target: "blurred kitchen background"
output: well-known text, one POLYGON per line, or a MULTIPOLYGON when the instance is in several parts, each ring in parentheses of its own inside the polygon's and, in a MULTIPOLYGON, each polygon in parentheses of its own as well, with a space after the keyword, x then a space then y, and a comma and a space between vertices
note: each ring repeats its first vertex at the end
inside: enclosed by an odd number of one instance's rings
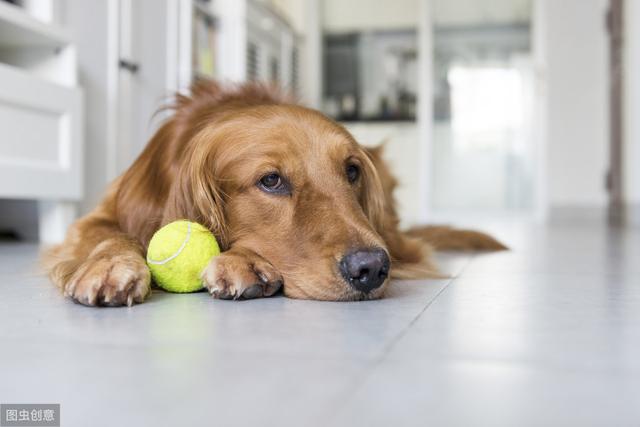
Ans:
POLYGON ((403 224, 490 220, 539 222, 589 220, 634 225, 640 223, 640 79, 640 2, 630 0, 99 0, 0 0, 0 239, 59 241, 68 223, 97 204, 107 184, 129 166, 167 113, 153 114, 175 92, 187 92, 190 82, 203 77, 233 82, 252 80, 276 83, 295 93, 303 103, 321 110, 345 124, 363 145, 385 144, 385 155, 399 180, 397 195, 403 224))

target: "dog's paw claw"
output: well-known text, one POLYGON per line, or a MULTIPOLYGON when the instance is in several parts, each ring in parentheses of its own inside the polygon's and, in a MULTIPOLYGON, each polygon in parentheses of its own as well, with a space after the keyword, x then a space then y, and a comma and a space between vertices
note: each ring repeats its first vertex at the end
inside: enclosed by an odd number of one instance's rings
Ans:
POLYGON ((141 303, 150 293, 150 273, 143 259, 139 256, 127 255, 108 257, 90 258, 78 269, 64 288, 64 295, 83 305, 93 306, 97 305, 104 306, 131 306, 135 303, 141 303))
POLYGON ((283 286, 283 279, 271 264, 255 253, 248 251, 237 251, 231 250, 212 259, 202 275, 204 286, 215 299, 251 299, 272 296, 283 286))

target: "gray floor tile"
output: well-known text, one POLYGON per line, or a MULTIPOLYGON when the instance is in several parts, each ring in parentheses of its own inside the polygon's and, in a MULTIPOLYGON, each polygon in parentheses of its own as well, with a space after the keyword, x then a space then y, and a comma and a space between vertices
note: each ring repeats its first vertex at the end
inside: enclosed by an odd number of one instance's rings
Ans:
POLYGON ((400 363, 387 361, 374 370, 340 409, 330 425, 337 426, 457 426, 518 427, 561 426, 636 426, 640 417, 640 384, 637 379, 622 375, 611 375, 570 371, 541 369, 534 366, 500 362, 452 360, 448 361, 414 360, 400 363))
POLYGON ((405 360, 420 358, 478 360, 526 363, 557 369, 599 371, 640 376, 640 284, 637 277, 609 275, 500 274, 493 276, 464 276, 453 281, 440 296, 395 345, 388 358, 405 360))
POLYGON ((139 346, 171 344, 205 347, 218 354, 260 355, 337 358, 369 360, 380 357, 388 341, 397 337, 424 308, 447 284, 448 280, 416 281, 401 281, 392 283, 385 299, 365 302, 326 302, 295 300, 282 297, 244 301, 213 300, 207 293, 180 295, 156 291, 146 303, 129 308, 93 308, 81 306, 63 298, 44 278, 15 275, 10 275, 2 288, 5 295, 0 301, 5 321, 0 324, 1 337, 5 340, 51 342, 65 341, 73 344, 87 344, 121 346, 139 346))
POLYGON ((437 254, 437 261, 452 279, 392 282, 387 297, 380 301, 337 303, 291 300, 281 297, 244 302, 214 301, 206 294, 175 295, 156 291, 147 303, 130 308, 102 309, 87 308, 63 299, 45 277, 36 275, 38 247, 26 244, 0 244, 0 402, 62 403, 64 426, 151 425, 462 425, 520 426, 535 425, 638 425, 640 401, 640 236, 637 230, 614 230, 594 224, 530 225, 508 223, 486 227, 512 247, 511 252, 471 255, 437 254))
POLYGON ((216 425, 232 426, 263 425, 271 426, 290 425, 326 425, 329 408, 337 406, 353 388, 354 381, 363 376, 367 365, 357 362, 308 358, 291 358, 259 355, 224 357, 197 346, 169 344, 133 347, 85 343, 72 345, 62 341, 44 345, 37 342, 22 343, 5 347, 3 351, 3 379, 0 383, 0 397, 5 402, 60 402, 63 426, 193 426, 216 425))
POLYGON ((36 275, 41 274, 41 269, 38 258, 39 247, 31 243, 12 243, 0 242, 0 274, 20 273, 22 275, 36 275))

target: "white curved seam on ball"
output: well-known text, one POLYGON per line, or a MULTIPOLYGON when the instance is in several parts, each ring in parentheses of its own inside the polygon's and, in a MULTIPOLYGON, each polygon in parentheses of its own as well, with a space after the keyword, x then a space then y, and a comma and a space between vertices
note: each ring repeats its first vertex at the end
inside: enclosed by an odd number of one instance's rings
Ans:
POLYGON ((151 264, 158 265, 163 265, 179 256, 186 246, 190 238, 192 227, 191 223, 187 223, 188 227, 187 234, 180 247, 174 254, 167 258, 163 260, 156 261, 152 260, 147 257, 147 262, 151 264))

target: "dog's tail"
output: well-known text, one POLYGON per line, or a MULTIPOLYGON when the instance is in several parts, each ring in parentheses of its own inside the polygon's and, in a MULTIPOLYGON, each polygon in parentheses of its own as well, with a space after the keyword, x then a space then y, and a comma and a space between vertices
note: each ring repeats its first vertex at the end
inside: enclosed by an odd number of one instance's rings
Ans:
POLYGON ((430 244, 435 250, 448 251, 500 251, 509 249, 505 245, 487 234, 473 230, 457 229, 447 226, 419 226, 407 230, 405 234, 419 239, 430 244))

